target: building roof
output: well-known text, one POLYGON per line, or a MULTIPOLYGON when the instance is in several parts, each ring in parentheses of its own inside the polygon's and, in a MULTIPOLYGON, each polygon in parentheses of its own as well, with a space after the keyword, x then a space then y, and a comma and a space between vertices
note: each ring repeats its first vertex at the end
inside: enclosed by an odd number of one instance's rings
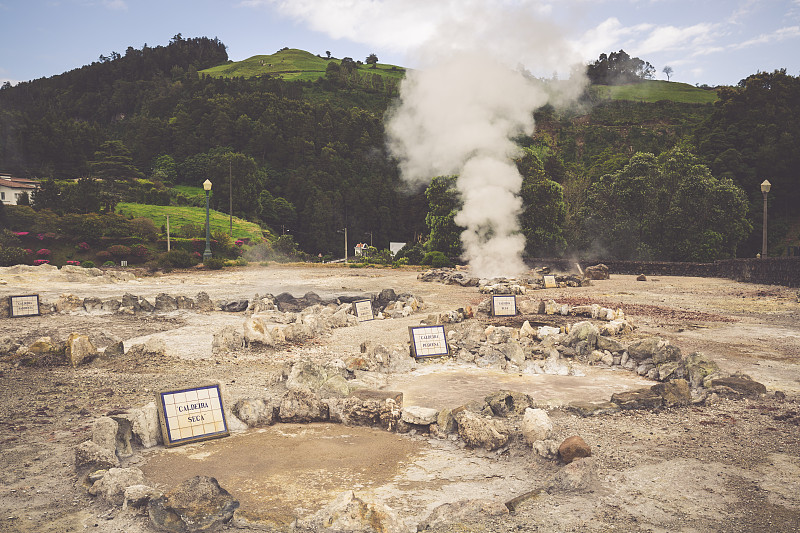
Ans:
POLYGON ((0 174, 0 185, 10 188, 19 189, 35 189, 39 187, 39 181, 26 178, 18 178, 5 174, 0 174))

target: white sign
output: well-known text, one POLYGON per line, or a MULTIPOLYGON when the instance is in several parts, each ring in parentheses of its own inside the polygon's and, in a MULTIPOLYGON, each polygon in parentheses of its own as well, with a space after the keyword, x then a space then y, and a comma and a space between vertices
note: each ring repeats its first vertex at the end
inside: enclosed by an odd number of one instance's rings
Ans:
POLYGON ((557 283, 554 275, 545 275, 544 277, 543 275, 544 288, 558 288, 558 284, 557 283))
POLYGON ((229 432, 226 421, 218 384, 198 387, 174 391, 161 392, 158 396, 162 433, 165 446, 174 446, 202 440, 227 436, 229 432))
POLYGON ((39 302, 39 295, 25 295, 23 296, 9 296, 10 306, 10 317, 14 317, 33 316, 40 315, 39 302))
POLYGON ((492 316, 516 316, 517 312, 516 299, 515 295, 493 295, 491 304, 492 316))
POLYGON ((366 299, 364 300, 353 301, 353 308, 356 316, 359 322, 373 320, 374 318, 371 300, 366 299))
POLYGON ((439 325, 437 326, 431 326, 409 327, 412 349, 414 357, 445 356, 449 355, 449 347, 447 343, 444 326, 439 325))

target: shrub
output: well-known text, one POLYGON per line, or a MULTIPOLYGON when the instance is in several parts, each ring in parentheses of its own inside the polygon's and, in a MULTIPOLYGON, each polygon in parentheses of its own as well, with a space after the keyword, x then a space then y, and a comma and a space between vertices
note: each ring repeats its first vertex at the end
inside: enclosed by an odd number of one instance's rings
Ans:
POLYGON ((96 260, 100 263, 104 262, 108 260, 112 257, 111 253, 107 251, 100 251, 95 254, 96 260))
POLYGON ((76 249, 80 250, 81 251, 87 251, 90 249, 90 245, 86 242, 80 242, 77 246, 76 244, 76 249))
POLYGON ((395 261, 403 258, 407 259, 408 263, 416 265, 421 264, 425 254, 423 247, 419 242, 412 245, 406 244, 395 256, 395 261))
POLYGON ((422 260, 422 265, 429 265, 434 268, 438 268, 449 267, 453 265, 448 258, 440 251, 433 251, 425 254, 422 260))
POLYGON ((18 264, 26 264, 28 261, 28 255, 24 249, 18 247, 0 246, 0 266, 12 266, 18 264))
POLYGON ((130 249, 132 256, 138 259, 142 260, 146 259, 149 254, 149 250, 144 245, 140 244, 132 245, 130 249))
POLYGON ((195 256, 184 250, 171 250, 171 251, 160 254, 157 261, 158 265, 162 268, 166 267, 177 268, 189 268, 197 263, 195 256))
POLYGON ((205 238, 205 230, 204 226, 197 225, 189 223, 183 225, 178 229, 177 234, 182 237, 191 239, 194 238, 205 238))
POLYGON ((66 265, 73 266, 80 266, 81 262, 76 260, 67 260, 66 263, 66 265))
POLYGON ((107 250, 113 257, 118 258, 123 258, 127 257, 131 255, 131 248, 127 246, 123 245, 112 245, 107 250))
POLYGON ((34 266, 38 266, 44 264, 48 264, 51 262, 47 259, 38 259, 33 261, 34 266))
POLYGON ((243 257, 238 257, 235 261, 235 265, 238 266, 246 266, 248 265, 248 261, 243 257))
POLYGON ((104 267, 111 267, 116 266, 116 262, 110 260, 105 262, 101 265, 104 267))
POLYGON ((44 248, 40 249, 36 252, 37 257, 44 258, 49 257, 51 254, 51 250, 44 248))
POLYGON ((225 260, 221 258, 211 257, 203 262, 204 267, 213 270, 218 270, 222 269, 225 265, 225 260))
POLYGON ((81 263, 81 266, 84 268, 95 268, 95 264, 94 262, 90 260, 86 260, 81 263))
POLYGON ((129 221, 129 224, 131 235, 138 237, 144 240, 155 241, 158 235, 158 229, 150 218, 138 217, 140 218, 135 218, 129 221))

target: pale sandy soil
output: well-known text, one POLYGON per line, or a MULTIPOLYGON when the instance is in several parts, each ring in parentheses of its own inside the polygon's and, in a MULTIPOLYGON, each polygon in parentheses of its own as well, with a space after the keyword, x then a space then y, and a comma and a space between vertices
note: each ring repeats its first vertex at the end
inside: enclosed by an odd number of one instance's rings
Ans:
MULTIPOLYGON (((698 278, 658 277, 638 283, 633 276, 616 276, 584 288, 539 290, 527 297, 570 303, 593 302, 621 307, 639 326, 633 336, 661 335, 688 353, 698 350, 710 355, 726 371, 747 373, 768 387, 768 396, 755 400, 722 400, 715 405, 580 418, 559 409, 550 410, 557 440, 578 433, 592 446, 598 477, 589 492, 546 490, 521 505, 513 515, 441 528, 457 531, 800 531, 800 310, 795 289, 698 278), (785 391, 786 399, 776 398, 774 391, 785 391)), ((69 281, 54 273, 16 275, 0 271, 0 296, 39 293, 44 302, 53 302, 62 294, 118 298, 127 292, 153 300, 158 293, 192 296, 203 290, 215 300, 244 298, 287 291, 299 296, 311 290, 323 297, 363 294, 389 288, 421 296, 429 307, 419 315, 340 329, 306 345, 276 352, 212 355, 209 345, 213 331, 244 318, 218 312, 205 315, 185 312, 147 316, 64 314, 0 320, 0 333, 31 341, 46 335, 63 340, 72 332, 86 333, 99 347, 120 339, 128 345, 158 334, 168 343, 167 356, 137 359, 127 355, 73 369, 62 364, 31 369, 0 361, 0 531, 64 531, 151 532, 147 517, 112 507, 87 495, 73 472, 73 447, 89 437, 92 420, 112 410, 146 405, 157 391, 212 380, 222 383, 225 400, 268 395, 284 364, 301 359, 325 361, 356 353, 364 339, 387 344, 407 343, 409 327, 428 314, 479 303, 478 289, 418 282, 415 271, 296 266, 270 266, 207 272, 183 272, 113 284, 100 279, 69 281)), ((546 487, 563 466, 537 457, 520 442, 499 453, 466 449, 457 442, 322 424, 310 426, 281 425, 172 451, 150 450, 132 460, 164 489, 198 472, 218 476, 222 485, 241 500, 244 517, 304 517, 348 487, 387 504, 401 516, 411 532, 437 504, 477 497, 505 501, 529 491, 546 487)), ((407 389, 407 400, 436 407, 470 400, 493 387, 522 389, 554 406, 575 399, 608 399, 612 392, 646 384, 631 374, 586 367, 586 376, 567 382, 526 380, 512 375, 473 374, 475 370, 429 361, 412 374, 386 377, 379 385, 407 389)))

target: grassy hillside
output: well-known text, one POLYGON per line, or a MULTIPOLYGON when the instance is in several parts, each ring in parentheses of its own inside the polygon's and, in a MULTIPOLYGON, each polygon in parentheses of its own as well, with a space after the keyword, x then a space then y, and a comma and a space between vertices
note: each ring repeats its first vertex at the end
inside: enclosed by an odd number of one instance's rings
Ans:
MULTIPOLYGON (((116 208, 116 213, 126 216, 130 216, 135 218, 142 217, 151 219, 158 228, 166 224, 166 215, 170 215, 170 231, 174 236, 181 226, 189 224, 205 228, 205 208, 191 207, 161 206, 131 203, 119 203, 116 208)), ((260 241, 262 234, 262 230, 257 224, 240 219, 233 216, 233 239, 249 238, 254 242, 260 241)), ((230 215, 210 209, 210 225, 212 233, 219 231, 227 233, 230 228, 230 215)))
POLYGON ((717 100, 716 90, 702 89, 688 84, 658 80, 648 80, 641 83, 615 86, 594 85, 590 89, 593 96, 598 99, 621 100, 627 100, 643 102, 655 102, 665 100, 682 103, 712 103, 717 100))
MULTIPOLYGON (((215 77, 239 77, 250 78, 266 74, 286 80, 302 80, 313 81, 324 76, 329 62, 340 64, 342 60, 336 59, 325 59, 302 50, 294 49, 286 49, 270 55, 257 55, 239 62, 233 62, 206 69, 199 72, 215 77)), ((393 65, 377 64, 375 69, 368 65, 363 65, 359 68, 360 72, 375 74, 388 77, 399 78, 403 76, 404 69, 393 65)))

